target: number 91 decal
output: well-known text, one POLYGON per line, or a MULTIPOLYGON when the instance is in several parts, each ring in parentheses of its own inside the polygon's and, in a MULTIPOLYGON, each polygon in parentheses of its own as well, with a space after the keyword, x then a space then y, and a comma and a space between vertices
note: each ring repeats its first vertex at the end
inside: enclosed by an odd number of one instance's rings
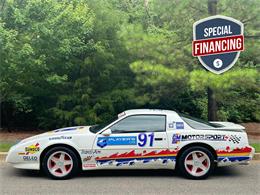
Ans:
POLYGON ((154 133, 148 134, 142 133, 138 135, 138 146, 143 147, 147 144, 148 141, 149 143, 150 148, 152 146, 153 146, 154 137, 154 133))

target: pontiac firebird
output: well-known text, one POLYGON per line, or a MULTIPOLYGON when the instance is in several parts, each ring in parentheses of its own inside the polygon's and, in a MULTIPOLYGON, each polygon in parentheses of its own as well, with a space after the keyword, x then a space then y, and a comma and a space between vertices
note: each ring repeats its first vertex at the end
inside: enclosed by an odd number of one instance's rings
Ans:
POLYGON ((225 166, 233 164, 248 164, 252 158, 255 151, 253 147, 249 146, 247 135, 243 126, 229 122, 207 122, 179 114, 175 111, 165 110, 137 109, 139 110, 128 110, 120 114, 113 122, 100 125, 70 127, 58 129, 28 138, 21 141, 10 149, 7 156, 6 161, 17 168, 26 169, 42 170, 49 176, 54 179, 67 179, 73 176, 80 170, 115 169, 177 169, 185 176, 192 179, 205 179, 210 175, 216 166, 225 166))

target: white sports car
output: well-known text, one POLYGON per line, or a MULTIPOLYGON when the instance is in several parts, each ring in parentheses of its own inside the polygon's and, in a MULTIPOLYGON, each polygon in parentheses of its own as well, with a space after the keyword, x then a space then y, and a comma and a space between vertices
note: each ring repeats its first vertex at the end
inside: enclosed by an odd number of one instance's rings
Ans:
POLYGON ((28 138, 13 146, 9 151, 6 161, 12 164, 15 168, 42 170, 50 177, 56 179, 67 179, 74 175, 80 170, 113 169, 174 169, 177 167, 186 177, 194 179, 203 179, 210 175, 215 166, 224 166, 234 164, 247 164, 253 157, 255 150, 249 145, 247 136, 243 126, 228 122, 206 122, 184 116, 173 111, 165 110, 161 110, 139 109, 140 110, 129 110, 120 114, 113 122, 101 125, 72 127, 59 129, 28 138))

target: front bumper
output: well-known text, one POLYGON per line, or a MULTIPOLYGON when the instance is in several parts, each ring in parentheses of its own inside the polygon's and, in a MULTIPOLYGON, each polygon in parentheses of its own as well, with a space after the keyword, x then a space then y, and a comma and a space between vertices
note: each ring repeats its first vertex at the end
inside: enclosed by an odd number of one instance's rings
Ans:
POLYGON ((22 158, 25 156, 17 154, 20 152, 19 148, 20 148, 18 144, 17 144, 13 146, 12 146, 9 150, 7 155, 5 161, 13 166, 13 167, 21 169, 39 170, 40 168, 40 164, 38 160, 36 161, 26 161, 22 158))

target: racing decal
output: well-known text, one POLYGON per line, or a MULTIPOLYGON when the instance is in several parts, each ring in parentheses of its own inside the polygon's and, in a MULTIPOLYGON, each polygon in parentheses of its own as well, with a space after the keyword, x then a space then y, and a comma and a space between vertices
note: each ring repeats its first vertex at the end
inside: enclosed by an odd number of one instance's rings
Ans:
POLYGON ((174 122, 168 124, 168 127, 171 128, 180 129, 184 129, 184 123, 182 122, 176 122, 172 121, 174 122))
POLYGON ((102 137, 98 137, 97 144, 100 148, 103 148, 107 146, 128 145, 137 145, 140 147, 148 146, 152 147, 153 146, 154 138, 154 133, 147 134, 145 133, 141 133, 137 135, 139 136, 118 136, 102 137))
POLYGON ((81 154, 92 155, 99 154, 102 152, 99 150, 83 150, 85 149, 81 150, 81 154))
POLYGON ((61 140, 68 139, 72 139, 72 136, 59 136, 57 137, 50 137, 49 140, 61 140))
POLYGON ((173 144, 179 143, 181 141, 187 141, 198 140, 215 141, 226 141, 230 138, 228 137, 230 136, 222 135, 214 134, 216 135, 208 134, 197 134, 187 135, 173 134, 172 141, 173 144))
POLYGON ((149 140, 149 146, 153 146, 154 137, 154 133, 148 134, 148 135, 144 133, 142 133, 138 135, 138 146, 143 147, 147 144, 148 138, 149 140))
POLYGON ((227 140, 230 142, 234 142, 232 143, 236 144, 240 143, 241 137, 239 137, 235 135, 231 135, 229 139, 227 140))
POLYGON ((98 137, 97 143, 97 147, 98 146, 102 148, 104 148, 106 146, 124 145, 135 145, 137 144, 137 140, 136 136, 114 136, 112 137, 98 137))
POLYGON ((28 146, 29 147, 25 147, 25 152, 18 153, 18 155, 28 155, 36 153, 40 151, 39 143, 36 143, 36 144, 28 146))
POLYGON ((152 161, 161 160, 164 165, 170 161, 174 161, 176 160, 176 156, 178 152, 178 150, 173 150, 173 151, 166 149, 167 150, 155 151, 148 152, 144 151, 141 153, 136 153, 135 150, 133 150, 129 152, 121 153, 122 154, 116 153, 109 156, 101 157, 96 157, 95 159, 97 163, 101 165, 105 163, 111 164, 111 163, 115 162, 117 163, 116 166, 120 166, 125 164, 130 166, 135 164, 136 161, 140 161, 143 163, 148 163, 152 161))
POLYGON ((83 162, 84 162, 88 161, 92 159, 92 156, 88 156, 84 158, 83 157, 83 162))
POLYGON ((181 135, 177 133, 178 134, 173 134, 172 140, 172 144, 179 144, 181 140, 181 135))
POLYGON ((229 17, 218 15, 205 18, 194 23, 193 28, 192 56, 197 57, 201 64, 208 70, 216 74, 220 74, 226 71, 232 67, 235 63, 240 55, 240 51, 244 50, 243 24, 239 21, 229 17))
POLYGON ((236 148, 232 150, 231 151, 229 147, 227 147, 226 150, 217 150, 216 152, 218 157, 218 161, 223 162, 232 162, 239 161, 250 160, 250 154, 252 150, 252 148, 248 147, 240 148, 236 148))
POLYGON ((38 157, 36 156, 23 156, 23 160, 26 161, 37 161, 38 159, 38 157))
POLYGON ((96 164, 83 164, 83 168, 95 168, 96 166, 96 164))
POLYGON ((184 129, 184 123, 182 122, 176 122, 176 129, 184 129))
POLYGON ((174 122, 170 123, 168 125, 169 128, 174 128, 174 122))

